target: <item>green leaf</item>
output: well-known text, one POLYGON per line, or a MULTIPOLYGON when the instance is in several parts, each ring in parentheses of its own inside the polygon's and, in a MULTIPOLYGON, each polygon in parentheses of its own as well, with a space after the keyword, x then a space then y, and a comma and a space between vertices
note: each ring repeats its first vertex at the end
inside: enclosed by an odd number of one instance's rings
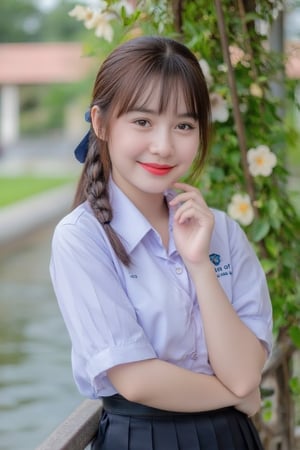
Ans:
POLYGON ((300 396, 300 379, 297 377, 292 377, 289 381, 289 386, 293 394, 298 396, 299 394, 300 396))
MULTIPOLYGON (((264 400, 263 404, 263 412, 262 410, 264 421, 266 422, 270 421, 272 418, 272 401, 270 400, 264 400)), ((264 399, 264 395, 261 397, 264 399)))
POLYGON ((258 219, 253 223, 252 232, 252 237, 254 242, 257 242, 263 239, 268 233, 270 229, 270 225, 268 221, 264 219, 258 219))
POLYGON ((224 178, 224 172, 223 168, 219 167, 213 167, 213 168, 210 174, 211 174, 212 181, 219 182, 223 180, 224 178))
POLYGON ((279 206, 277 200, 273 199, 268 200, 267 209, 270 215, 274 215, 278 214, 279 208, 279 206))
POLYGON ((247 13, 245 16, 246 22, 253 21, 257 20, 258 16, 256 13, 247 13))
POLYGON ((299 348, 300 348, 300 327, 296 326, 291 326, 289 330, 289 334, 294 344, 299 348))
POLYGON ((293 256, 293 252, 289 250, 284 250, 281 255, 281 260, 283 265, 288 268, 293 270, 295 263, 293 256))
POLYGON ((277 262, 273 259, 261 259, 260 261, 262 266, 265 273, 266 274, 267 274, 273 270, 277 266, 277 262))
POLYGON ((266 246, 269 253, 273 258, 278 258, 279 252, 280 252, 280 248, 277 241, 272 237, 270 237, 268 236, 265 241, 266 246))

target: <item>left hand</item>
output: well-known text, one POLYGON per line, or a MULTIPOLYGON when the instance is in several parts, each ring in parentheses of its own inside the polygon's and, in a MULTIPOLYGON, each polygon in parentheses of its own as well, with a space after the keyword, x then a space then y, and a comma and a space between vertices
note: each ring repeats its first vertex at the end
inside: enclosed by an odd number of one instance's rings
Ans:
POLYGON ((238 410, 242 412, 248 416, 249 417, 253 416, 260 410, 261 406, 261 397, 259 388, 257 388, 246 397, 242 399, 241 400, 235 407, 238 410))
POLYGON ((187 265, 191 264, 196 265, 208 259, 211 237, 214 225, 214 216, 204 200, 199 190, 196 188, 184 183, 175 183, 174 188, 183 191, 170 201, 169 205, 173 207, 177 207, 174 217, 174 222, 173 226, 174 232, 174 237, 177 249, 187 265))

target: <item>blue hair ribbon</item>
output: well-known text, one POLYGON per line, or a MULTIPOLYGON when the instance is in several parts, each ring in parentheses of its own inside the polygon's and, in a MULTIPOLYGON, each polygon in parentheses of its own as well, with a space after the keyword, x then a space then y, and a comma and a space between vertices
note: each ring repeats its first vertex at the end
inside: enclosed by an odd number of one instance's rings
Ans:
MULTIPOLYGON (((83 163, 85 162, 88 151, 89 140, 90 134, 90 130, 89 130, 77 146, 74 151, 75 158, 80 162, 83 163)), ((85 114, 85 121, 91 123, 91 119, 90 110, 87 110, 85 114)))

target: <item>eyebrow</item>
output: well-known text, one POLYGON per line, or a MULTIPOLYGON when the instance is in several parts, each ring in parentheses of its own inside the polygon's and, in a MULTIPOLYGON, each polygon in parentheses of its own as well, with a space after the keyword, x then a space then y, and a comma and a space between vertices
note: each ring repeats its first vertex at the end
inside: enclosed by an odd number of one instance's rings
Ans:
MULTIPOLYGON (((155 114, 159 114, 158 111, 143 107, 133 107, 126 112, 130 113, 133 112, 137 112, 154 115, 155 114)), ((188 112, 184 113, 177 114, 176 112, 177 117, 182 118, 190 118, 194 120, 197 120, 197 116, 195 114, 188 112)))

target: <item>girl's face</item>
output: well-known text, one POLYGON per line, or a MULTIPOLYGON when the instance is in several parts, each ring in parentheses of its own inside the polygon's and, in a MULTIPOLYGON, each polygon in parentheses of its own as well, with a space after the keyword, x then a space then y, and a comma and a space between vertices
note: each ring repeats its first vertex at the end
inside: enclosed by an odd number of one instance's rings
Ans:
POLYGON ((119 117, 113 116, 109 126, 108 146, 112 167, 112 176, 115 183, 132 201, 144 194, 161 194, 188 171, 197 153, 199 145, 199 126, 198 122, 187 109, 183 94, 180 90, 170 100, 166 110, 159 115, 159 100, 160 90, 158 86, 153 83, 150 88, 145 90, 145 95, 134 108, 119 117))

